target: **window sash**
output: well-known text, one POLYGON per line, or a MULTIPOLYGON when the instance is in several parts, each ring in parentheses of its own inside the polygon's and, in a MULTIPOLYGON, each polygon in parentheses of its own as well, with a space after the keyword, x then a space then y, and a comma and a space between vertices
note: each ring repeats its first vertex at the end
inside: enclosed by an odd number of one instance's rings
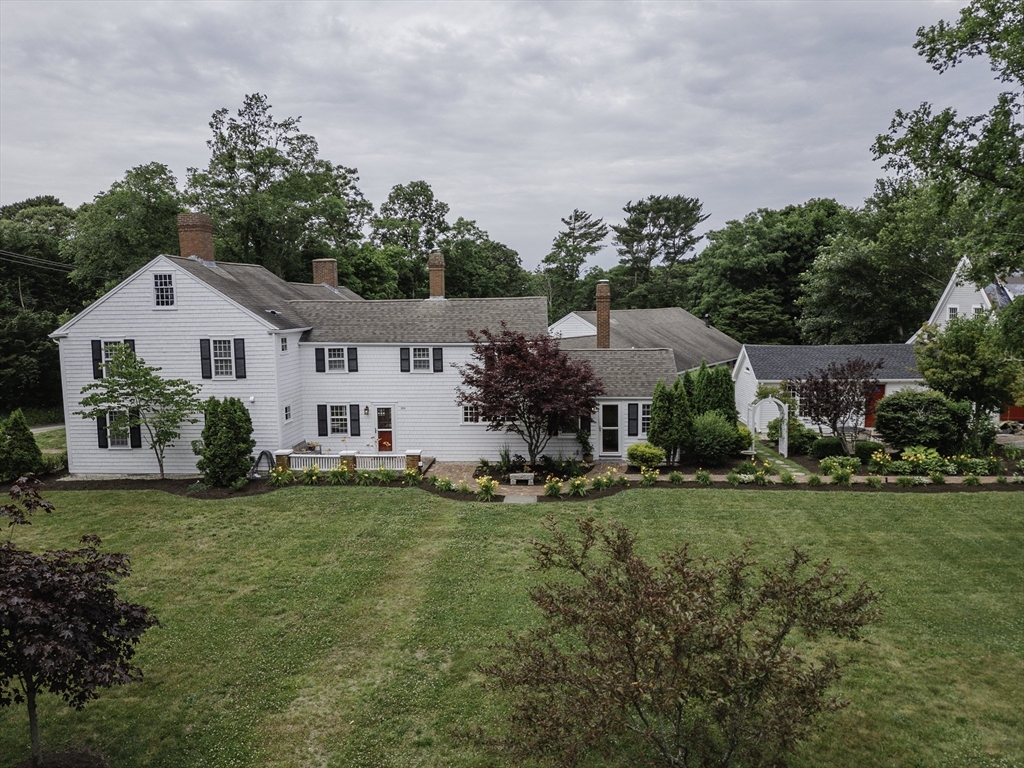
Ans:
POLYGON ((119 418, 125 422, 127 418, 127 413, 123 411, 111 411, 107 413, 108 435, 108 448, 130 448, 130 432, 126 431, 123 435, 115 434, 113 427, 115 420, 119 418))
POLYGON ((345 371, 345 348, 327 348, 327 367, 329 371, 345 371))
POLYGON ((649 430, 651 418, 651 404, 641 404, 641 431, 643 434, 647 434, 649 430))
POLYGON ((154 274, 154 294, 155 306, 160 307, 173 307, 175 303, 173 280, 173 274, 154 274))
POLYGON ((478 423, 485 422, 488 420, 483 417, 479 406, 468 405, 464 405, 462 409, 463 413, 462 423, 478 423))
POLYGON ((412 352, 413 360, 413 370, 431 370, 431 361, 430 348, 422 347, 424 348, 413 348, 412 352))
POLYGON ((220 340, 214 339, 212 342, 212 354, 214 370, 213 369, 214 376, 220 376, 229 377, 233 376, 233 352, 231 340, 220 340))
POLYGON ((330 434, 348 434, 348 406, 342 405, 331 405, 329 408, 329 424, 330 434))

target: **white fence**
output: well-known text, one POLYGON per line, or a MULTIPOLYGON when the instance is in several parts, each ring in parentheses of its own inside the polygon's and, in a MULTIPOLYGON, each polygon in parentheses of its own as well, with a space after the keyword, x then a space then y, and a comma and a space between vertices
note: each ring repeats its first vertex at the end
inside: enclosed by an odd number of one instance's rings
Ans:
MULTIPOLYGON (((368 454, 354 454, 356 470, 368 470, 375 471, 381 468, 399 471, 405 470, 407 458, 406 453, 372 453, 368 454)), ((291 453, 289 460, 291 471, 301 471, 313 466, 318 466, 321 471, 327 471, 339 467, 342 457, 338 454, 323 454, 291 453)), ((420 456, 416 454, 417 464, 420 456)))

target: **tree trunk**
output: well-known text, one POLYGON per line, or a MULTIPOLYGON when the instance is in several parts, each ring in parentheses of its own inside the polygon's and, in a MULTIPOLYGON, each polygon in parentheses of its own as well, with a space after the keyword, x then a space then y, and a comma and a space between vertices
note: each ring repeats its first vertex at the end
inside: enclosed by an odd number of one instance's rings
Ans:
POLYGON ((159 471, 161 480, 165 479, 164 466, 164 458, 161 452, 157 450, 155 450, 156 455, 158 462, 159 471))
POLYGON ((27 705, 29 717, 31 749, 31 759, 33 768, 40 768, 42 759, 36 707, 36 688, 33 674, 29 674, 23 679, 25 682, 25 688, 27 705))

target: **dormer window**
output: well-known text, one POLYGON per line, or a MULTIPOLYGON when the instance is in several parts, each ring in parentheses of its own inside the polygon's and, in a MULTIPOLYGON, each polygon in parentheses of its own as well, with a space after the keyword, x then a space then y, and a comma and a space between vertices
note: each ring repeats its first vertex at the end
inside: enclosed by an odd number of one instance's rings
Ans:
POLYGON ((159 308, 173 308, 175 305, 175 301, 173 281, 173 274, 162 273, 158 274, 154 274, 154 298, 155 306, 159 308))

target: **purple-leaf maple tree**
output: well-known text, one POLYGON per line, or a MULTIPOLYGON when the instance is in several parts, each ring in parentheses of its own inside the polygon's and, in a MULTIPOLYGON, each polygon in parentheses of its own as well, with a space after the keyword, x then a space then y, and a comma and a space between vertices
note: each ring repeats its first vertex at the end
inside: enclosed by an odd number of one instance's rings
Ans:
POLYGON ((488 430, 511 432, 520 436, 526 444, 531 465, 535 465, 538 457, 558 428, 570 425, 575 432, 573 422, 592 413, 604 388, 587 361, 573 359, 559 348, 557 340, 544 334, 533 337, 509 329, 504 322, 498 334, 488 330, 468 333, 474 345, 472 362, 459 368, 464 381, 457 391, 460 404, 478 409, 481 420, 486 421, 488 430))
POLYGON ((800 414, 819 426, 828 424, 833 435, 841 439, 849 452, 845 432, 851 427, 856 427, 867 412, 872 395, 881 384, 875 374, 883 365, 881 360, 870 362, 857 356, 841 364, 833 362, 813 373, 808 373, 801 381, 793 382, 792 388, 799 399, 800 414))
MULTIPOLYGON (((35 553, 19 548, 10 540, 0 546, 0 707, 27 703, 33 766, 40 766, 42 757, 36 708, 38 694, 47 691, 58 695, 71 706, 80 710, 88 701, 98 696, 98 689, 141 679, 141 670, 131 663, 138 642, 145 631, 159 623, 147 607, 120 599, 115 585, 130 573, 129 555, 98 551, 99 537, 86 535, 79 549, 35 553)), ((49 512, 53 505, 41 504, 36 489, 21 477, 10 494, 17 501, 34 505, 27 512, 42 508, 49 512)))

